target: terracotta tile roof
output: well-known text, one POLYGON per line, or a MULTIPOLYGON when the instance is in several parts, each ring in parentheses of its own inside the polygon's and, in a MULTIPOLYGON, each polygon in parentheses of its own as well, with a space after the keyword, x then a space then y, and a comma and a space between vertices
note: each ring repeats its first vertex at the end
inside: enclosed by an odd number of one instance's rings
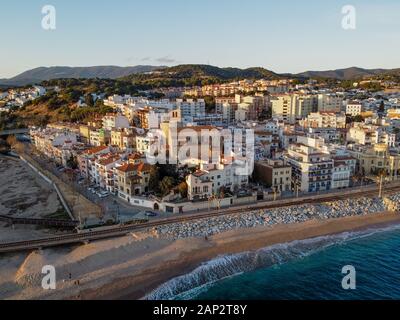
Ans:
POLYGON ((135 165, 130 163, 127 163, 117 168, 118 171, 124 172, 127 173, 125 172, 130 172, 135 171, 135 165))
POLYGON ((95 147, 87 150, 83 153, 90 155, 93 155, 105 150, 109 147, 105 146, 98 146, 100 147, 95 147))
POLYGON ((117 168, 118 171, 125 172, 132 172, 136 171, 141 172, 149 171, 151 167, 151 165, 142 162, 138 164, 127 163, 117 168))
POLYGON ((99 160, 98 163, 101 165, 105 166, 115 162, 121 159, 120 158, 119 156, 113 156, 111 157, 99 160))
POLYGON ((195 173, 192 174, 196 177, 200 177, 206 174, 206 172, 202 171, 198 170, 200 171, 196 171, 195 173))
POLYGON ((137 169, 139 172, 143 172, 148 171, 151 169, 151 165, 141 162, 143 163, 141 163, 137 165, 137 169))
POLYGON ((131 160, 137 160, 142 158, 142 155, 138 153, 134 153, 136 154, 132 154, 128 156, 128 159, 131 160))

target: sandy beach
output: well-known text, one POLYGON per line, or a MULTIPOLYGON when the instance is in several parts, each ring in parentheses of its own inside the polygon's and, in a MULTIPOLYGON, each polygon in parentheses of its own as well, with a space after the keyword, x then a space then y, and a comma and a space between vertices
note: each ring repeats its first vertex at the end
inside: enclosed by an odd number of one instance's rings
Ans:
MULTIPOLYGON (((9 216, 17 218, 43 218, 68 219, 68 215, 62 205, 54 188, 20 160, 10 157, 0 156, 0 215, 9 216)), ((60 232, 36 226, 22 225, 16 225, 12 227, 5 222, 0 222, 0 241, 5 242, 39 238, 54 235, 60 232)))
POLYGON ((0 180, 1 178, 0 191, 1 198, 0 205, 0 213, 3 215, 9 215, 14 217, 47 218, 45 217, 59 216, 68 218, 56 193, 52 186, 40 177, 30 168, 20 160, 9 157, 0 156, 0 180))
POLYGON ((140 275, 126 278, 116 283, 106 286, 95 292, 84 292, 81 298, 88 299, 98 298, 113 299, 140 299, 166 281, 191 271, 203 262, 208 261, 221 255, 235 254, 247 251, 252 251, 280 243, 284 243, 340 233, 371 228, 381 228, 393 224, 400 224, 400 215, 387 212, 379 214, 360 217, 348 217, 326 221, 311 221, 298 224, 277 226, 270 228, 261 227, 253 229, 231 231, 211 237, 208 241, 199 241, 189 245, 190 239, 186 245, 192 248, 188 251, 182 252, 178 259, 169 260, 167 264, 163 263, 140 275))
POLYGON ((24 254, 6 255, 0 258, 0 298, 5 299, 140 299, 162 284, 173 278, 190 272, 201 264, 219 256, 255 250, 279 243, 283 243, 362 229, 377 228, 400 223, 400 215, 387 212, 383 213, 320 221, 314 220, 303 223, 270 227, 261 227, 235 230, 219 234, 208 238, 192 238, 172 240, 147 233, 132 234, 125 237, 92 243, 72 248, 50 249, 24 254), (55 265, 57 272, 57 289, 53 291, 43 290, 40 285, 42 277, 41 272, 42 265, 55 265))

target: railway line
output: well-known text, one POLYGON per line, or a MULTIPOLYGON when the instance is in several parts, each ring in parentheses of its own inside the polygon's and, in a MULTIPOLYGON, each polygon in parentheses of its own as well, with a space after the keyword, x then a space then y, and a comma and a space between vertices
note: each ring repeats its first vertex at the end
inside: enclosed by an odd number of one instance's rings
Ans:
MULTIPOLYGON (((334 201, 352 198, 367 197, 373 197, 377 196, 379 192, 379 188, 375 186, 370 186, 362 189, 347 191, 344 194, 343 189, 339 192, 322 195, 315 195, 298 198, 285 199, 272 202, 264 202, 251 205, 243 206, 204 213, 199 213, 185 214, 180 216, 157 220, 137 225, 115 226, 93 231, 91 230, 82 232, 66 234, 47 238, 7 243, 0 243, 0 253, 24 251, 66 245, 72 245, 127 235, 133 232, 162 226, 170 224, 188 222, 197 220, 242 213, 249 211, 270 209, 300 205, 334 201)), ((396 182, 385 188, 385 195, 400 192, 400 184, 396 182)))
POLYGON ((73 220, 50 219, 43 218, 17 218, 9 216, 1 215, 0 216, 0 221, 3 221, 12 225, 16 224, 27 225, 36 225, 48 227, 59 227, 68 229, 72 229, 76 228, 79 224, 79 221, 73 220))

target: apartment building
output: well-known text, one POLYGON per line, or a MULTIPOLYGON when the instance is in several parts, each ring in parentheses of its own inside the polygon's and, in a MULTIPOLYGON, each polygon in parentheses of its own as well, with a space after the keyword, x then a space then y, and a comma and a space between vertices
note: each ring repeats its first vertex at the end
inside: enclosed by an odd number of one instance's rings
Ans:
POLYGON ((126 129, 130 126, 128 118, 122 115, 118 114, 110 114, 105 116, 104 116, 102 120, 103 121, 102 128, 105 130, 111 131, 113 129, 126 129))
POLYGON ((275 135, 279 135, 281 131, 281 127, 277 121, 268 121, 265 125, 265 130, 270 132, 275 135))
POLYGON ((111 144, 113 147, 117 147, 119 150, 128 152, 132 152, 136 150, 136 135, 126 130, 118 130, 116 129, 111 131, 111 144))
POLYGON ((136 143, 136 151, 140 153, 147 154, 150 152, 151 142, 152 144, 152 138, 151 134, 147 134, 149 135, 141 136, 139 135, 135 137, 136 143))
POLYGON ((252 120, 257 120, 258 118, 267 107, 269 100, 267 97, 255 95, 256 96, 244 96, 236 95, 236 101, 238 104, 238 110, 235 112, 239 112, 235 119, 241 121, 252 120))
POLYGON ((259 161, 255 163, 255 177, 260 181, 267 185, 270 188, 279 193, 291 191, 292 189, 292 168, 290 165, 286 165, 283 160, 275 160, 269 159, 265 161, 259 161))
MULTIPOLYGON (((238 109, 238 104, 236 103, 225 103, 221 106, 220 111, 221 115, 222 114, 223 119, 225 119, 229 125, 235 122, 236 118, 236 113, 238 109)), ((246 116, 244 116, 238 115, 238 118, 246 118, 246 116)))
POLYGON ((92 167, 92 181, 102 188, 112 193, 116 193, 117 189, 115 182, 114 168, 118 165, 122 163, 121 155, 113 153, 105 155, 101 155, 94 161, 94 165, 92 167))
POLYGON ((389 133, 385 131, 382 127, 370 125, 366 125, 359 123, 361 124, 356 124, 348 130, 347 137, 347 141, 363 145, 385 144, 391 147, 395 147, 396 143, 396 134, 389 133))
POLYGON ((205 100, 203 99, 196 99, 198 100, 192 99, 177 99, 176 102, 176 109, 180 110, 182 118, 183 117, 196 117, 203 116, 206 114, 205 107, 205 100))
POLYGON ((216 97, 215 100, 215 105, 216 113, 222 114, 223 112, 223 105, 227 104, 230 105, 237 105, 236 98, 234 97, 216 97))
POLYGON ((344 130, 338 130, 340 129, 325 127, 327 128, 308 128, 307 135, 307 136, 316 138, 320 138, 331 143, 338 143, 342 141, 346 141, 346 135, 344 130))
POLYGON ((357 101, 351 101, 347 103, 346 108, 346 114, 355 117, 353 116, 358 116, 362 114, 363 110, 363 104, 357 101))
POLYGON ((334 158, 334 164, 332 174, 332 184, 331 188, 334 189, 342 189, 350 187, 350 181, 352 174, 353 176, 352 170, 349 164, 345 161, 337 159, 334 158))
POLYGON ((102 155, 109 154, 111 151, 110 147, 106 146, 100 146, 98 147, 94 147, 84 151, 80 153, 77 157, 78 166, 81 176, 86 177, 84 178, 90 179, 92 176, 92 171, 93 173, 92 167, 94 163, 98 156, 102 155))
POLYGON ((297 143, 290 145, 287 153, 284 157, 285 162, 292 167, 292 178, 294 183, 294 187, 303 192, 310 192, 327 191, 332 189, 332 178, 334 163, 330 155, 322 152, 319 148, 320 146, 319 141, 305 137, 299 137, 297 143))
POLYGON ((164 121, 168 120, 170 112, 171 112, 169 109, 165 108, 158 108, 156 109, 152 107, 143 107, 145 108, 138 109, 135 113, 138 124, 139 127, 143 129, 157 129, 159 128, 159 124, 163 122, 164 121))
POLYGON ((109 145, 111 141, 111 135, 109 130, 105 130, 104 128, 99 128, 101 129, 90 129, 89 135, 90 137, 89 139, 90 145, 95 147, 109 145))
POLYGON ((343 113, 321 112, 315 112, 317 113, 312 113, 298 123, 303 127, 308 128, 331 128, 342 129, 346 128, 346 115, 343 113))
POLYGON ((318 100, 318 111, 321 112, 325 112, 340 113, 342 110, 343 105, 344 101, 343 96, 331 93, 321 93, 323 94, 318 94, 317 98, 318 100))
POLYGON ((293 94, 289 94, 285 95, 277 96, 271 98, 272 110, 272 114, 274 119, 281 119, 288 123, 294 123, 298 119, 302 119, 306 117, 313 112, 316 112, 318 107, 318 100, 315 95, 293 94))

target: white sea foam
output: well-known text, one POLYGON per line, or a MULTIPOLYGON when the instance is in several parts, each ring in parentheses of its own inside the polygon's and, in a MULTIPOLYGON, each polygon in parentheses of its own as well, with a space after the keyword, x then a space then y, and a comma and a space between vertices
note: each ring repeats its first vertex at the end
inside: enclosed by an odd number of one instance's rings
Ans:
POLYGON ((380 233, 394 231, 400 229, 400 225, 393 225, 383 228, 374 228, 357 231, 324 236, 303 240, 298 240, 287 243, 277 244, 255 251, 244 252, 239 254, 220 256, 201 265, 190 273, 175 278, 163 284, 145 297, 145 299, 154 300, 191 299, 206 291, 217 282, 246 272, 250 272, 258 269, 286 263, 292 260, 304 258, 333 246, 341 245, 353 240, 365 238, 380 233))

